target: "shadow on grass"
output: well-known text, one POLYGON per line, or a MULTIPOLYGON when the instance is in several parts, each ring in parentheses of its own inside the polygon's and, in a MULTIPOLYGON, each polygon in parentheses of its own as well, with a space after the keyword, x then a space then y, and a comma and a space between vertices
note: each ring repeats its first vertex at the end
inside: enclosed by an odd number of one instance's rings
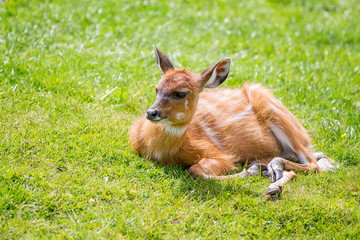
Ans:
POLYGON ((204 200, 219 199, 223 200, 232 198, 240 195, 244 196, 257 197, 263 196, 263 193, 253 190, 254 185, 259 185, 261 181, 257 177, 242 179, 231 179, 222 181, 214 180, 204 180, 198 179, 194 180, 188 173, 188 168, 184 167, 176 166, 163 166, 159 164, 157 167, 161 168, 167 177, 176 180, 177 184, 173 190, 176 195, 182 195, 187 197, 191 200, 204 200))

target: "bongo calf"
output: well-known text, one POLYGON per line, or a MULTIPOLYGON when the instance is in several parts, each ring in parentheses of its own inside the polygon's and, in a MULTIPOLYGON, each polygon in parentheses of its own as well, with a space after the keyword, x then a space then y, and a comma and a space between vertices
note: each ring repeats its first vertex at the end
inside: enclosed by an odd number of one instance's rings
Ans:
POLYGON ((296 176, 293 170, 304 172, 317 172, 326 171, 332 168, 332 160, 321 153, 316 153, 311 144, 311 139, 296 117, 267 89, 258 84, 246 84, 240 89, 221 89, 202 92, 206 88, 215 88, 225 81, 229 73, 230 67, 230 58, 226 58, 217 63, 212 65, 200 73, 194 73, 185 69, 176 69, 168 57, 154 46, 155 54, 158 67, 162 76, 156 87, 156 99, 154 103, 141 118, 137 120, 130 130, 130 140, 132 149, 151 160, 167 165, 176 164, 189 167, 189 172, 192 177, 204 179, 225 179, 237 177, 246 177, 257 174, 261 171, 269 175, 272 182, 266 194, 275 199, 280 193, 283 185, 296 176), (251 167, 243 172, 231 175, 223 175, 236 169, 239 163, 248 163, 251 167))

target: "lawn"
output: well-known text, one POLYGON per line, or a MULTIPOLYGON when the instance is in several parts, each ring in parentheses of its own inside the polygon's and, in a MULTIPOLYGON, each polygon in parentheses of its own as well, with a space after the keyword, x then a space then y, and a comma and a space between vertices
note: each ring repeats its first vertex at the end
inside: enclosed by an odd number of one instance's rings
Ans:
POLYGON ((72 1, 0 0, 0 239, 106 239, 110 238, 125 239, 278 239, 282 238, 311 239, 355 239, 360 237, 360 29, 360 2, 356 0, 287 0, 159 1, 72 1), (154 87, 160 77, 153 52, 152 43, 169 55, 175 66, 199 72, 225 57, 232 57, 232 66, 228 80, 219 87, 239 88, 245 82, 257 82, 273 89, 274 94, 300 119, 313 138, 314 146, 336 160, 340 166, 335 172, 317 174, 297 174, 297 179, 286 185, 281 201, 267 202, 264 195, 270 180, 260 176, 247 179, 235 179, 224 182, 192 180, 185 168, 155 164, 131 152, 128 136, 129 126, 150 106, 155 97, 154 87))

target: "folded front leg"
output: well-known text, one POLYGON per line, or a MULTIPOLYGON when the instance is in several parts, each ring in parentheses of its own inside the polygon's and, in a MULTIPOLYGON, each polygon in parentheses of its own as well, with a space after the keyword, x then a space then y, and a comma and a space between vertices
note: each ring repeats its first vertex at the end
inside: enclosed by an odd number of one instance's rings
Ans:
POLYGON ((223 159, 202 158, 199 162, 191 166, 189 170, 190 175, 194 178, 198 178, 199 177, 202 179, 207 179, 212 178, 218 175, 222 175, 234 170, 238 169, 237 168, 233 163, 225 158, 223 159))
POLYGON ((243 171, 242 172, 229 175, 218 176, 214 175, 210 175, 204 174, 203 178, 208 179, 223 180, 235 178, 246 178, 251 176, 255 176, 259 174, 260 173, 265 176, 269 177, 270 176, 267 170, 267 169, 266 165, 263 165, 259 163, 254 163, 251 167, 247 169, 243 169, 243 171))
POLYGON ((282 192, 283 186, 287 183, 294 178, 295 178, 296 174, 292 171, 288 172, 289 171, 283 171, 282 176, 280 179, 270 185, 266 193, 266 199, 269 200, 276 201, 280 196, 282 192))

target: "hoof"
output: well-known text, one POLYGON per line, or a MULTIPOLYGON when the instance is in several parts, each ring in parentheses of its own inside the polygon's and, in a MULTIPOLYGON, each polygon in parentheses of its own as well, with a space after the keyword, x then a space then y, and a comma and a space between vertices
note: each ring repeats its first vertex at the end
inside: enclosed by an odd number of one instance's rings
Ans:
POLYGON ((269 186, 269 187, 266 193, 265 192, 266 197, 265 195, 266 200, 271 201, 275 201, 280 198, 282 191, 282 187, 276 186, 269 186))
POLYGON ((277 157, 276 157, 271 160, 271 161, 267 166, 267 168, 271 177, 271 181, 274 182, 275 182, 283 177, 284 163, 284 159, 277 157))
POLYGON ((272 178, 271 177, 271 176, 268 170, 264 170, 261 172, 264 177, 272 178))

